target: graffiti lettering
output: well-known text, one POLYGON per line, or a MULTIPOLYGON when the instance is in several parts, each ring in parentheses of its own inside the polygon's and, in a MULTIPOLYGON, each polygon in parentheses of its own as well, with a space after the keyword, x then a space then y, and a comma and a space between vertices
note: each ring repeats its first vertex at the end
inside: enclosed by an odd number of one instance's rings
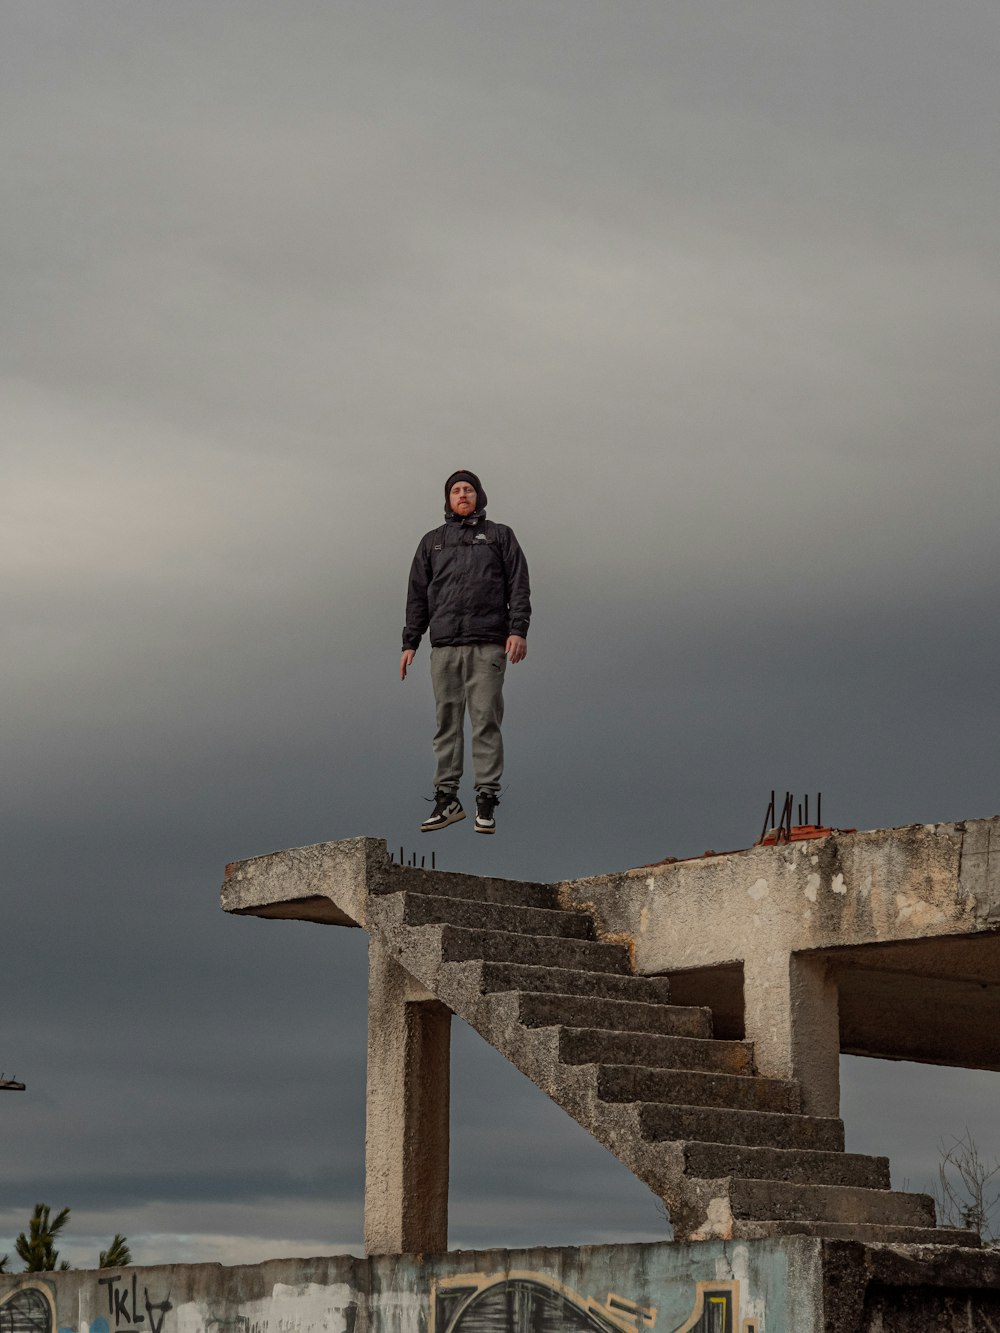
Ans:
POLYGON ((41 1288, 29 1287, 4 1296, 0 1301, 0 1333, 52 1333, 55 1324, 52 1294, 41 1288))
POLYGON ((131 1277, 131 1285, 116 1285, 122 1282, 122 1274, 115 1274, 99 1278, 98 1283, 108 1288, 108 1313, 114 1320, 114 1328, 118 1330, 124 1327, 138 1329, 148 1321, 150 1333, 162 1333, 166 1313, 173 1308, 169 1298, 156 1302, 150 1299, 148 1288, 144 1287, 144 1314, 140 1313, 137 1292, 137 1275, 133 1273, 131 1277))
POLYGON ((114 1296, 114 1315, 116 1328, 123 1322, 128 1323, 132 1322, 139 1323, 144 1322, 142 1316, 137 1316, 133 1322, 129 1313, 127 1301, 128 1293, 117 1287, 113 1288, 109 1287, 109 1294, 114 1296))
POLYGON ((146 1312, 149 1319, 151 1333, 162 1333, 166 1313, 173 1308, 171 1302, 167 1299, 157 1303, 152 1302, 149 1297, 148 1288, 144 1288, 144 1300, 146 1312), (154 1317, 154 1313, 159 1315, 158 1319, 154 1317))
MULTIPOLYGON (((582 1295, 543 1274, 510 1272, 501 1276, 487 1275, 445 1279, 434 1285, 434 1333, 535 1333, 540 1327, 551 1333, 642 1333, 656 1327, 657 1309, 644 1307, 627 1298, 609 1292, 607 1302, 582 1295)), ((718 1333, 733 1333, 729 1328, 718 1333)))
MULTIPOLYGON (((140 1324, 145 1322, 143 1316, 133 1319, 128 1307, 129 1292, 127 1286, 123 1289, 116 1285, 122 1281, 120 1273, 111 1276, 98 1278, 98 1284, 107 1286, 108 1298, 108 1314, 114 1318, 115 1329, 124 1324, 140 1324)), ((136 1291, 137 1279, 134 1273, 131 1282, 133 1311, 136 1305, 136 1291)))
MULTIPOLYGON (((509 1272, 502 1274, 465 1275, 439 1280, 433 1287, 433 1333, 535 1333, 542 1328, 548 1333, 646 1333, 656 1327, 658 1311, 611 1292, 605 1302, 583 1295, 542 1273, 509 1272)), ((737 1333, 739 1302, 739 1282, 698 1282, 692 1312, 672 1333, 737 1333)), ((740 1333, 757 1333, 757 1320, 745 1319, 740 1326, 740 1333)))

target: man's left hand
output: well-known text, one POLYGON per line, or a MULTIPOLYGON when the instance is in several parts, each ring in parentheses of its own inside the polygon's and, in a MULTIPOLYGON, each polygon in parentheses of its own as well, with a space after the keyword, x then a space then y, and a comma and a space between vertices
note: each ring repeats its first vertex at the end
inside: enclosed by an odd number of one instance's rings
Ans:
POLYGON ((515 664, 521 661, 525 658, 527 651, 527 646, 526 639, 520 635, 510 634, 506 642, 505 653, 511 664, 515 664))

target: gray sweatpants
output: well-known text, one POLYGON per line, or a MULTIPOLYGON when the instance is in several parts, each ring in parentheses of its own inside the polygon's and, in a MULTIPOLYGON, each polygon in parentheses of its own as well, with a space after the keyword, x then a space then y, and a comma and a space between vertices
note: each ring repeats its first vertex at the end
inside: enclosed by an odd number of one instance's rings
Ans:
POLYGON ((500 729, 504 710, 502 690, 507 661, 503 646, 491 644, 468 645, 431 648, 431 674, 436 704, 437 726, 433 747, 436 761, 435 788, 457 792, 464 766, 464 716, 467 708, 472 727, 472 753, 475 787, 499 794, 503 768, 503 743, 500 729))

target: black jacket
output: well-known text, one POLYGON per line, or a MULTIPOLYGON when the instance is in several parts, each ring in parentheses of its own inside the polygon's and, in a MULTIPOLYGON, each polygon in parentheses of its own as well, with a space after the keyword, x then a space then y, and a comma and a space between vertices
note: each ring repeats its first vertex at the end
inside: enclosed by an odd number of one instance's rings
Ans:
POLYGON ((432 646, 492 643, 504 645, 509 634, 527 635, 531 615, 528 566, 512 529, 488 520, 480 511, 464 520, 450 513, 446 522, 426 535, 418 546, 410 571, 402 648, 415 650, 428 627, 432 646))

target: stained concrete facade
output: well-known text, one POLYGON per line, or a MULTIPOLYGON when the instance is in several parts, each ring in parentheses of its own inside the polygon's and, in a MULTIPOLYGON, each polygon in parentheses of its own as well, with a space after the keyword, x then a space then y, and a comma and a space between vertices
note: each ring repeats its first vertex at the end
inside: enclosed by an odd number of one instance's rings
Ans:
POLYGON ((987 1333, 1000 1327, 1000 1255, 929 1248, 911 1251, 801 1238, 738 1243, 625 1245, 575 1248, 474 1251, 361 1260, 348 1256, 273 1261, 255 1266, 188 1265, 0 1276, 0 1333, 886 1333, 987 1333))
POLYGON ((799 1234, 873 1242, 976 1244, 969 1232, 938 1229, 930 1197, 890 1190, 888 1159, 845 1153, 837 1074, 839 1051, 1000 1069, 996 1021, 1000 1011, 1000 819, 846 834, 544 886, 395 866, 380 839, 359 838, 256 857, 227 867, 221 902, 227 912, 367 928, 370 938, 368 1105, 366 1144, 366 1247, 369 1254, 445 1249, 447 1240, 449 1016, 456 1012, 618 1157, 665 1202, 678 1237, 705 1241, 799 1234))
POLYGON ((753 1042, 757 1067, 762 1074, 796 1079, 802 1086, 806 1108, 819 1116, 839 1113, 839 1053, 1000 1070, 1000 818, 845 834, 572 881, 560 886, 563 902, 593 909, 604 936, 628 938, 637 973, 670 976, 674 1001, 711 1006, 718 1036, 743 1036, 753 1042))
POLYGON ((366 1182, 365 1253, 382 1254, 447 1250, 449 1163, 450 1011, 398 964, 386 942, 374 937, 369 948, 369 1006, 366 1117, 366 1182))

